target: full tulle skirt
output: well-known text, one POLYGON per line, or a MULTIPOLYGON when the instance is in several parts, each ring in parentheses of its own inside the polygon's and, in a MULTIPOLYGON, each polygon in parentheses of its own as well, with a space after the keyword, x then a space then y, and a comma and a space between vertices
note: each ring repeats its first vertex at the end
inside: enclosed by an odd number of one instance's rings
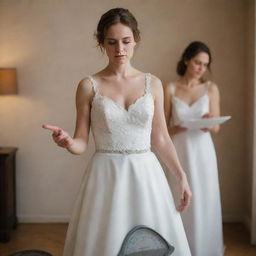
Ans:
POLYGON ((175 248, 173 256, 191 256, 190 251, 181 218, 179 213, 176 209, 172 195, 165 175, 161 166, 154 153, 150 152, 135 154, 99 153, 94 154, 85 172, 78 195, 68 229, 63 256, 116 256, 120 249, 124 239, 128 232, 137 225, 144 225, 155 230, 175 248))

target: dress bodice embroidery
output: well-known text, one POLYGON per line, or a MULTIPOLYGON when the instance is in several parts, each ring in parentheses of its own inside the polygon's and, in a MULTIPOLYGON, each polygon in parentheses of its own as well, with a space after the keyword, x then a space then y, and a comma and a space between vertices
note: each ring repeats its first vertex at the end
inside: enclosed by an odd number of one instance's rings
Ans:
POLYGON ((148 72, 145 76, 145 93, 140 97, 126 109, 108 97, 100 94, 98 89, 96 80, 91 76, 88 77, 92 84, 94 92, 94 96, 91 109, 91 126, 96 148, 97 151, 104 152, 144 152, 150 150, 151 139, 150 141, 151 136, 152 122, 154 111, 154 103, 152 95, 150 91, 151 76, 148 72))
POLYGON ((179 125, 183 120, 187 120, 193 118, 199 118, 203 116, 204 114, 209 113, 209 101, 208 90, 212 82, 208 81, 205 86, 205 93, 194 102, 190 105, 186 102, 175 95, 176 86, 172 85, 170 87, 170 91, 172 103, 172 120, 169 121, 174 125, 179 125))

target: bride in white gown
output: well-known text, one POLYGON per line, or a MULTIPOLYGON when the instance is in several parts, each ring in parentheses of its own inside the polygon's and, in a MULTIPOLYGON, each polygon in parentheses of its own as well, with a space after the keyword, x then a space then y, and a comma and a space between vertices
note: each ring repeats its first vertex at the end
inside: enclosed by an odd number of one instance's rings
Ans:
MULTIPOLYGON (((213 83, 202 78, 206 70, 210 67, 211 59, 211 54, 209 48, 201 42, 192 42, 185 50, 179 63, 178 62, 177 73, 182 77, 178 80, 170 83, 165 90, 165 111, 167 122, 171 121, 168 128, 179 157, 182 166, 187 173, 188 179, 193 195, 193 199, 191 205, 187 211, 181 214, 184 226, 190 247, 192 256, 223 256, 223 250, 222 219, 221 212, 220 196, 216 155, 210 132, 216 133, 219 129, 219 125, 208 128, 188 130, 180 125, 183 120, 187 120, 191 118, 211 117, 220 115, 219 104, 219 94, 218 87, 213 83)), ((175 197, 175 184, 171 184, 175 197)))
POLYGON ((128 232, 138 225, 144 225, 158 232, 174 249, 173 256, 191 256, 179 211, 184 211, 189 205, 191 193, 186 176, 178 160, 175 150, 168 133, 165 120, 163 106, 163 92, 160 80, 150 74, 142 73, 131 66, 130 60, 133 55, 134 47, 140 38, 136 19, 127 9, 116 8, 110 10, 102 16, 98 25, 96 34, 99 45, 108 56, 109 64, 105 69, 91 76, 84 78, 78 85, 76 98, 77 112, 76 130, 73 137, 59 127, 48 125, 42 127, 53 131, 53 140, 60 146, 65 148, 73 154, 81 154, 87 147, 90 127, 94 136, 96 151, 86 169, 75 205, 68 229, 63 256, 116 256, 119 252, 124 239, 128 232), (164 173, 155 155, 151 151, 151 142, 159 154, 162 160, 176 176, 180 189, 180 204, 177 211, 164 173))

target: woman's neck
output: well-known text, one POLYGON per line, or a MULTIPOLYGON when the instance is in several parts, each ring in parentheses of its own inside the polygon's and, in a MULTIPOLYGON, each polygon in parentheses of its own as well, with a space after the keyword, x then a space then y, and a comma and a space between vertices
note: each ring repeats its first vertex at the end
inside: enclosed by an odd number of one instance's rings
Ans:
POLYGON ((189 88, 191 88, 201 83, 200 80, 200 79, 190 76, 192 75, 186 74, 180 79, 180 83, 181 82, 183 86, 185 86, 189 88))
POLYGON ((119 78, 124 78, 134 73, 135 69, 131 66, 130 62, 126 62, 128 63, 121 64, 115 65, 117 64, 109 63, 108 66, 104 69, 104 73, 107 75, 113 75, 118 77, 119 78))

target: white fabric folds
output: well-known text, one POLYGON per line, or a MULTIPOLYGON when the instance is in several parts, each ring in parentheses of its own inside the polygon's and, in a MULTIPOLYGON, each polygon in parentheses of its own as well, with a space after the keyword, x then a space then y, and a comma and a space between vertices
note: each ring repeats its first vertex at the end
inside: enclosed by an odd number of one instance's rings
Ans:
POLYGON ((93 157, 84 177, 82 183, 71 221, 69 227, 65 247, 65 251, 63 256, 117 256, 125 237, 132 228, 138 225, 144 225, 153 229, 163 236, 175 249, 173 256, 191 256, 180 215, 175 208, 172 196, 164 173, 158 161, 152 152, 137 154, 128 154, 96 153, 93 157))

